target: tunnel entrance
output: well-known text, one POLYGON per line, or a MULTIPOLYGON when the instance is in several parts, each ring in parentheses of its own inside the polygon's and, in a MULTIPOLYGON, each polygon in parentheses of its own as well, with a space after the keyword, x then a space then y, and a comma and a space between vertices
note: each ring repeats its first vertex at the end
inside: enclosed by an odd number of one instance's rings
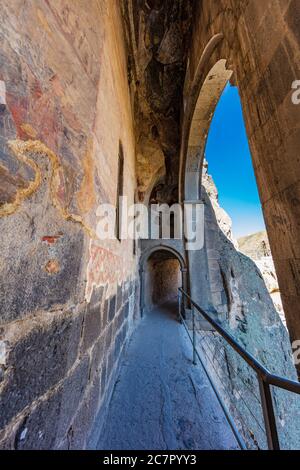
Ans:
POLYGON ((145 264, 145 270, 144 274, 145 278, 145 289, 144 304, 147 311, 151 311, 158 306, 176 304, 178 292, 178 288, 182 286, 182 276, 180 263, 175 254, 165 250, 158 250, 150 255, 145 264))

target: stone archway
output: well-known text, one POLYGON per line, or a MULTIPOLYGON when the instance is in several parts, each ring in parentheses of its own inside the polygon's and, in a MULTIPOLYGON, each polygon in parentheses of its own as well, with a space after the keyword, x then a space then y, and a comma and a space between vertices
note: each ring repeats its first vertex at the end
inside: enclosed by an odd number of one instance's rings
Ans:
POLYGON ((193 97, 195 83, 201 83, 215 63, 226 56, 234 73, 234 80, 239 89, 252 159, 272 253, 277 275, 288 327, 292 340, 297 340, 300 336, 300 319, 297 307, 300 297, 299 289, 300 279, 299 261, 300 257, 299 200, 300 175, 299 156, 300 109, 292 101, 292 84, 299 76, 299 38, 297 26, 300 10, 299 1, 285 2, 275 10, 272 9, 273 2, 269 0, 264 2, 249 1, 239 9, 237 15, 222 2, 196 2, 194 23, 188 56, 188 62, 183 101, 184 109, 181 154, 181 201, 185 197, 182 189, 188 136, 194 109, 193 104, 197 98, 193 97))
MULTIPOLYGON (((199 62, 194 79, 188 84, 190 78, 187 73, 186 86, 189 90, 185 104, 185 111, 182 130, 181 153, 180 184, 180 197, 183 202, 194 203, 203 203, 201 195, 201 183, 203 162, 207 138, 211 122, 216 106, 227 83, 232 77, 233 72, 228 68, 226 59, 215 59, 213 54, 219 55, 218 46, 222 45, 223 36, 221 33, 213 36, 204 50, 199 62)), ((211 242, 205 222, 205 239, 203 249, 187 253, 191 293, 196 302, 206 310, 210 310, 212 303, 208 280, 209 263, 208 254, 211 242)), ((206 220, 205 206, 204 212, 206 220)))
POLYGON ((182 255, 175 249, 167 245, 160 244, 160 245, 155 246, 148 249, 142 254, 140 261, 140 284, 141 288, 140 297, 140 301, 141 317, 145 311, 146 307, 145 302, 145 288, 146 284, 145 279, 146 265, 151 256, 156 253, 163 252, 168 253, 179 262, 181 274, 181 283, 184 290, 186 290, 188 285, 187 274, 187 268, 186 263, 182 255))
MULTIPOLYGON (((299 177, 298 152, 296 143, 299 138, 299 114, 291 100, 291 86, 295 77, 289 65, 288 53, 280 46, 271 58, 264 43, 259 51, 251 49, 251 41, 245 45, 241 39, 228 35, 226 19, 221 24, 217 23, 212 25, 211 31, 221 28, 223 33, 214 34, 207 43, 207 32, 200 29, 195 30, 188 62, 184 91, 184 109, 181 144, 180 183, 180 200, 199 198, 199 185, 206 135, 204 122, 203 140, 198 147, 194 144, 193 137, 199 121, 197 106, 198 100, 201 96, 211 72, 217 66, 221 66, 223 57, 229 57, 228 68, 233 70, 234 80, 239 89, 252 160, 271 248, 278 279, 289 331, 293 340, 299 338, 300 324, 297 312, 297 304, 299 297, 299 213, 298 209, 299 177), (276 85, 283 55, 285 56, 287 67, 285 78, 280 87, 276 85), (245 47, 247 48, 248 60, 244 61, 245 47), (198 44, 206 44, 202 49, 198 44)), ((206 239, 206 246, 195 262, 189 258, 190 279, 195 266, 203 266, 202 273, 207 269, 206 253, 208 248, 206 239)), ((221 92, 216 86, 216 93, 212 100, 211 107, 207 106, 207 116, 203 115, 207 124, 207 132, 214 108, 213 102, 217 103, 221 92)), ((210 298, 201 301, 204 308, 210 304, 210 298)), ((201 281, 205 286, 206 278, 202 275, 201 281)))

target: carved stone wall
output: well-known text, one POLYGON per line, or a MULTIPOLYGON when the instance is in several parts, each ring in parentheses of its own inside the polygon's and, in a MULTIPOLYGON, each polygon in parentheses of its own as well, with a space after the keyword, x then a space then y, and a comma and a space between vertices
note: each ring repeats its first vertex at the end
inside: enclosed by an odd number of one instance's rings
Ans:
POLYGON ((135 181, 135 159, 133 125, 127 75, 127 58, 119 2, 109 0, 5 1, 1 3, 0 89, 1 93, 0 120, 0 198, 1 262, 0 266, 1 352, 0 376, 1 398, 0 447, 20 449, 84 448, 94 419, 109 397, 122 348, 133 326, 134 302, 138 303, 136 289, 136 263, 131 241, 96 241, 97 207, 101 202, 116 202, 119 142, 124 150, 124 189, 130 203, 134 201, 135 181))
MULTIPOLYGON (((183 187, 187 168, 194 170, 196 177, 189 182, 190 197, 198 199, 206 132, 223 85, 229 77, 239 88, 256 175, 291 339, 300 339, 299 294, 300 277, 299 178, 300 108, 291 102, 292 82, 300 77, 299 18, 299 0, 220 0, 216 1, 142 0, 123 2, 116 0, 2 0, 0 14, 0 223, 1 281, 0 376, 1 400, 0 445, 4 448, 85 448, 95 416, 102 422, 116 374, 121 351, 139 315, 139 289, 136 257, 132 241, 96 240, 97 208, 101 202, 116 204, 119 148, 121 143, 124 155, 124 191, 130 204, 136 199, 147 201, 158 182, 159 192, 166 200, 178 200, 178 175, 180 200, 189 195, 183 187), (201 143, 189 146, 189 134, 198 96, 206 80, 208 94, 201 98, 196 122, 201 123, 201 143), (207 83, 216 84, 216 91, 207 83)), ((199 275, 196 280, 204 293, 209 291, 209 281, 208 250, 204 255, 194 259, 199 275)), ((223 307, 222 314, 226 315, 226 289, 216 291, 214 305, 223 307)), ((210 250, 207 235, 205 249, 210 250)))
POLYGON ((181 287, 181 279, 180 264, 176 258, 172 257, 167 253, 157 251, 148 261, 146 273, 145 286, 146 286, 145 299, 146 305, 148 310, 156 306, 162 305, 166 303, 176 303, 178 296, 178 287, 181 287))

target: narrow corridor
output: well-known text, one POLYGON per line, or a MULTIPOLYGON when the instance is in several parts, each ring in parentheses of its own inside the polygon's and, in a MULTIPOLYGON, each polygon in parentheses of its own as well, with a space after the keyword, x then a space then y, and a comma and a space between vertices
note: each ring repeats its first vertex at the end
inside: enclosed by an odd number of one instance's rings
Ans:
POLYGON ((146 450, 207 449, 238 449, 236 441, 200 365, 193 366, 191 360, 191 346, 184 328, 176 319, 176 307, 169 305, 146 314, 135 331, 126 351, 108 410, 108 415, 97 445, 98 449, 146 450))

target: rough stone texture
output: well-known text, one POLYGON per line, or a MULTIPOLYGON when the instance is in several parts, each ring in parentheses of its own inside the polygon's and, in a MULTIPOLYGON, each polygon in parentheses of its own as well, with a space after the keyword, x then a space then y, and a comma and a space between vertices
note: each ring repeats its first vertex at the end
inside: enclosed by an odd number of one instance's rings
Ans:
POLYGON ((281 319, 286 327, 286 319, 282 303, 280 291, 279 289, 277 275, 275 269, 273 258, 270 256, 268 256, 255 261, 255 262, 261 273, 267 288, 275 307, 279 314, 281 319))
MULTIPOLYGON (((291 103, 291 83, 300 77, 299 26, 300 6, 298 0, 221 0, 217 1, 145 0, 89 0, 60 1, 2 0, 0 15, 0 159, 1 293, 0 384, 5 412, 1 416, 0 445, 4 448, 85 448, 96 413, 103 426, 123 347, 133 328, 133 319, 139 318, 138 249, 135 257, 132 240, 96 241, 97 207, 101 202, 115 203, 117 195, 118 157, 120 146, 124 154, 124 191, 130 205, 135 200, 167 202, 201 198, 201 177, 206 137, 218 98, 229 79, 239 87, 251 151, 289 331, 293 340, 300 338, 299 303, 299 240, 299 108, 291 103)), ((198 270, 188 281, 201 287, 199 299, 209 303, 238 338, 272 370, 294 377, 287 334, 279 320, 256 268, 248 259, 237 253, 218 226, 208 200, 203 192, 206 209, 204 250, 188 263, 198 270)), ((295 409, 293 403, 278 396, 279 419, 286 445, 288 420, 295 409)), ((288 444, 295 446, 296 431, 288 444)))
POLYGON ((86 394, 82 403, 76 414, 71 427, 70 427, 67 438, 68 440, 68 449, 80 449, 85 448, 86 444, 86 436, 88 436, 94 420, 98 410, 99 402, 99 397, 101 393, 100 388, 100 381, 96 378, 90 385, 88 389, 86 390, 86 394))
POLYGON ((0 300, 0 306, 2 314, 2 322, 6 322, 21 318, 28 314, 42 309, 46 311, 50 309, 56 309, 64 305, 70 305, 70 300, 75 303, 79 302, 82 295, 82 283, 80 283, 81 269, 81 261, 75 254, 84 250, 84 236, 79 226, 74 226, 63 219, 52 205, 50 200, 50 189, 48 185, 50 173, 43 161, 45 154, 36 159, 45 170, 44 180, 39 189, 29 200, 24 201, 21 211, 0 219, 1 231, 1 251, 2 255, 1 274, 2 286, 0 300), (50 263, 57 268, 51 270, 50 263))
POLYGON ((60 443, 66 435, 72 419, 76 412, 85 390, 88 381, 89 361, 87 357, 85 357, 51 396, 37 405, 32 411, 29 416, 25 417, 17 431, 16 435, 15 444, 15 449, 51 449, 56 447, 56 443, 60 443))
MULTIPOLYGON (((286 321, 284 313, 274 264, 271 253, 268 237, 265 231, 260 232, 243 237, 237 240, 233 236, 231 219, 224 209, 219 205, 218 198, 218 191, 214 182, 211 176, 208 172, 208 163, 204 160, 202 178, 202 183, 209 198, 219 227, 227 238, 233 243, 234 247, 250 258, 255 262, 261 273, 267 288, 275 307, 278 312, 283 323, 286 325, 286 321)), ((218 246, 216 242, 216 251, 210 249, 208 252, 208 260, 218 258, 218 246)), ((217 273, 214 278, 219 277, 219 282, 221 280, 217 273)), ((214 264, 211 261, 210 265, 214 264)))
POLYGON ((123 6, 130 55, 129 64, 129 74, 130 84, 135 102, 135 111, 137 151, 137 179, 138 191, 140 200, 148 201, 153 187, 159 182, 164 188, 164 193, 171 199, 178 199, 178 181, 179 161, 181 100, 185 69, 187 48, 190 28, 192 9, 192 1, 170 0, 154 2, 125 0, 123 6))
POLYGON ((183 182, 188 168, 192 168, 195 157, 197 162, 194 190, 197 199, 197 182, 204 154, 205 140, 189 144, 189 131, 197 128, 197 122, 208 129, 215 106, 223 89, 219 82, 212 87, 206 87, 206 95, 211 97, 204 107, 197 108, 195 104, 206 79, 219 76, 225 86, 228 71, 232 72, 231 79, 239 88, 253 163, 281 294, 288 327, 292 340, 297 340, 300 336, 300 324, 297 306, 299 302, 299 272, 298 265, 300 241, 299 220, 299 146, 300 120, 299 107, 293 104, 291 98, 293 81, 299 79, 300 74, 299 31, 300 3, 296 0, 265 0, 221 0, 217 2, 195 2, 194 7, 192 37, 188 55, 188 69, 186 75, 184 90, 184 110, 181 152, 181 190, 183 199, 191 186, 184 188, 183 182), (226 61, 227 66, 220 70, 222 61, 226 61))
POLYGON ((147 264, 145 284, 146 289, 145 296, 145 302, 148 310, 154 307, 171 301, 175 302, 178 295, 178 287, 181 287, 181 280, 180 265, 177 259, 175 259, 169 255, 158 251, 149 259, 147 264))
POLYGON ((97 302, 93 308, 89 305, 74 319, 70 313, 67 318, 61 313, 58 318, 35 318, 33 327, 30 320, 27 320, 29 330, 24 338, 24 325, 6 327, 6 365, 1 386, 1 406, 3 410, 1 417, 1 425, 3 429, 0 435, 0 444, 2 448, 24 449, 58 449, 62 446, 72 449, 84 448, 97 413, 101 413, 101 406, 107 401, 113 385, 121 352, 132 327, 134 290, 130 287, 128 295, 113 318, 101 328, 101 314, 106 303, 105 298, 101 303, 97 302), (9 338, 14 338, 14 344, 9 338))
POLYGON ((83 448, 88 438, 93 420, 103 404, 106 391, 111 385, 122 348, 133 327, 134 292, 132 288, 136 278, 136 261, 132 249, 132 241, 100 241, 95 238, 97 206, 102 202, 115 202, 117 191, 118 157, 120 144, 124 154, 124 189, 129 203, 133 202, 135 189, 135 143, 127 68, 127 55, 119 1, 91 0, 87 3, 83 0, 69 1, 2 1, 0 16, 0 173, 1 283, 0 306, 0 381, 1 395, 0 448, 36 449, 57 448, 83 448))
POLYGON ((241 252, 252 259, 257 260, 266 257, 271 256, 271 252, 268 237, 266 231, 259 232, 247 235, 238 239, 238 247, 241 252))
POLYGON ((37 319, 24 337, 20 327, 13 326, 7 330, 5 336, 7 349, 6 368, 1 386, 1 407, 3 411, 1 415, 1 428, 8 424, 9 420, 35 399, 46 392, 63 378, 76 360, 79 346, 81 325, 81 315, 74 320, 71 314, 60 318, 50 318, 48 323, 43 319, 37 319), (18 340, 14 343, 9 339, 14 337, 17 332, 18 340), (17 328, 18 332, 12 331, 17 328))
POLYGON ((268 239, 266 232, 263 231, 238 239, 239 250, 244 254, 250 257, 257 265, 263 277, 265 283, 276 309, 278 312, 283 323, 286 325, 285 313, 284 314, 277 276, 275 269, 274 262, 272 257, 268 239))
POLYGON ((215 449, 237 449, 237 443, 201 367, 194 367, 191 360, 191 345, 183 327, 176 319, 176 304, 169 304, 147 313, 137 328, 136 333, 129 344, 120 368, 120 373, 112 397, 105 426, 95 447, 101 449, 135 450, 140 449, 150 450, 215 449))
POLYGON ((219 204, 218 195, 218 191, 214 182, 211 176, 208 172, 208 164, 206 160, 204 160, 203 167, 202 180, 202 184, 205 189, 208 196, 212 205, 218 225, 224 234, 236 247, 238 246, 237 242, 234 238, 232 231, 232 222, 230 217, 227 213, 219 204))
MULTIPOLYGON (((214 256, 209 259, 209 282, 212 293, 213 307, 224 327, 237 341, 272 373, 297 381, 297 375, 292 356, 289 336, 275 308, 260 271, 252 260, 238 251, 231 241, 224 235, 224 224, 219 227, 214 205, 203 187, 206 209, 206 223, 210 228, 210 241, 214 256)), ((198 341, 208 368, 213 375, 220 391, 243 435, 249 448, 266 448, 266 442, 262 412, 260 404, 258 383, 256 376, 247 365, 217 333, 198 331, 198 341)), ((299 403, 299 396, 274 389, 274 396, 280 443, 283 449, 299 449, 300 435, 300 422, 299 403)))

